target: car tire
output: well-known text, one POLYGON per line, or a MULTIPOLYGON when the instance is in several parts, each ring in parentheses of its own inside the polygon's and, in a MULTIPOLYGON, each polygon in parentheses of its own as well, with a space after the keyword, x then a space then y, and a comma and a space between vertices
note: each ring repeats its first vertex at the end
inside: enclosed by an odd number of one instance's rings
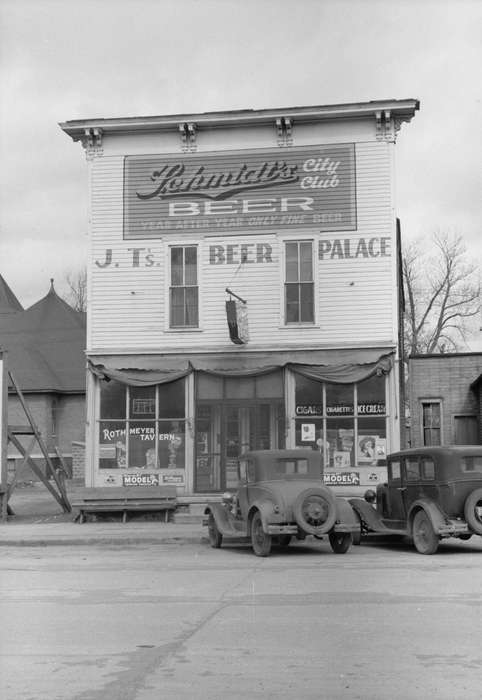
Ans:
POLYGON ((292 535, 286 534, 284 535, 279 535, 277 538, 277 544, 282 547, 286 547, 290 544, 292 537, 292 535))
POLYGON ((265 557, 270 555, 272 543, 272 537, 264 531, 261 516, 259 511, 256 511, 251 520, 251 542, 253 551, 256 556, 265 557))
POLYGON ((478 507, 482 509, 482 488, 478 488, 471 493, 466 499, 464 507, 464 513, 468 526, 477 534, 482 536, 482 510, 478 511, 478 507))
POLYGON ((339 554, 343 554, 347 552, 350 548, 353 542, 352 533, 340 533, 332 532, 328 534, 331 547, 334 553, 339 554))
POLYGON ((299 527, 308 534, 317 535, 325 534, 331 530, 335 524, 337 512, 335 496, 328 489, 318 488, 310 488, 299 494, 293 505, 293 511, 294 517, 299 527))
POLYGON ((209 513, 208 522, 208 532, 209 540, 211 547, 216 549, 221 547, 223 537, 217 526, 216 522, 212 513, 209 513))
POLYGON ((472 533, 466 533, 459 535, 458 538, 464 541, 467 541, 471 539, 472 535, 472 533))
POLYGON ((353 545, 359 546, 361 544, 362 526, 361 519, 357 511, 353 508, 352 507, 353 512, 358 524, 359 524, 359 528, 356 532, 352 533, 352 541, 353 545))
POLYGON ((412 535, 415 548, 419 553, 429 555, 433 554, 437 551, 439 544, 439 537, 435 532, 430 519, 426 512, 423 510, 419 510, 414 516, 412 528, 412 535))

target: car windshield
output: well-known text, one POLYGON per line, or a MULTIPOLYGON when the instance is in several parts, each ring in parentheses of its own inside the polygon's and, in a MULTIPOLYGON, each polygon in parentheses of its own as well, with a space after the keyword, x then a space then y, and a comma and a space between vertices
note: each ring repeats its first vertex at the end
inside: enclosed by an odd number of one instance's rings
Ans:
POLYGON ((461 458, 461 462, 462 470, 466 472, 482 472, 482 455, 475 455, 471 456, 466 456, 461 458))

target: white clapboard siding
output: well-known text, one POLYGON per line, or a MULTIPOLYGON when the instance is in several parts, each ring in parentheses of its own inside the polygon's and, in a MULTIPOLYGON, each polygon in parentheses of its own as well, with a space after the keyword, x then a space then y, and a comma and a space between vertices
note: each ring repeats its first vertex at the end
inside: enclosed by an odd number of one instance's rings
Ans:
POLYGON ((296 344, 306 345, 369 344, 394 340, 396 327, 394 316, 396 255, 394 235, 394 219, 390 144, 383 142, 356 143, 356 167, 357 231, 320 234, 316 229, 293 231, 293 238, 313 240, 315 257, 317 318, 314 326, 283 326, 283 242, 291 238, 288 230, 282 234, 262 232, 258 235, 232 234, 165 234, 161 239, 123 240, 123 159, 120 155, 97 158, 92 165, 90 288, 89 313, 89 350, 172 351, 176 349, 230 348, 225 312, 226 287, 248 301, 250 344, 257 347, 279 347, 296 344), (169 253, 168 245, 193 242, 199 246, 200 330, 175 332, 168 329, 168 284, 166 259, 169 253), (348 240, 354 251, 360 239, 390 239, 390 257, 347 259, 326 254, 318 260, 319 243, 348 240), (271 246, 272 262, 256 262, 244 264, 210 264, 210 246, 262 244, 271 246), (106 254, 111 256, 111 263, 106 265, 106 254))

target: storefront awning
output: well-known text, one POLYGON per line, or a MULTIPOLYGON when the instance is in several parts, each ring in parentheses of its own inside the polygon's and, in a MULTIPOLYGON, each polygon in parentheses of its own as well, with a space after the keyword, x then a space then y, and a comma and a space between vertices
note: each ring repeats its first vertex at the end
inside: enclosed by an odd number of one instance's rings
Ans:
POLYGON ((111 355, 98 356, 89 358, 89 365, 92 372, 101 378, 115 380, 134 386, 147 386, 175 381, 194 371, 201 371, 218 376, 235 377, 256 376, 287 368, 315 380, 336 383, 352 383, 362 381, 377 373, 387 373, 392 365, 393 351, 379 348, 365 349, 307 350, 240 353, 196 354, 178 356, 174 355, 131 355, 127 356, 111 355))

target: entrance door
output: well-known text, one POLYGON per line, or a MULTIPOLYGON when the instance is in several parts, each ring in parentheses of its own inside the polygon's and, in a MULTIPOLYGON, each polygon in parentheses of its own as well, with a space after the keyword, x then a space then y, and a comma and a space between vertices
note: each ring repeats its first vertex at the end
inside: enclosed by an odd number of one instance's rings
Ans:
POLYGON ((236 405, 232 403, 203 404, 196 423, 196 492, 217 492, 236 488, 238 481, 238 460, 241 454, 249 450, 277 448, 284 445, 284 432, 281 420, 283 413, 283 405, 277 402, 271 403, 256 403, 239 401, 236 405))

